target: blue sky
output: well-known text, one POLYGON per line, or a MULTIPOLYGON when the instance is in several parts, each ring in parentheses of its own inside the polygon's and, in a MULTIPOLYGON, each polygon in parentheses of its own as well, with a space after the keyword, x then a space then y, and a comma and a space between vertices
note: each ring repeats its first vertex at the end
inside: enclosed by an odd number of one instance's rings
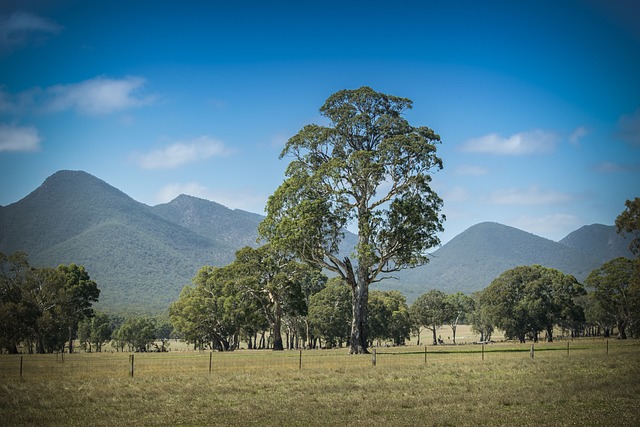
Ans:
POLYGON ((624 207, 624 201, 640 195, 640 6, 634 1, 572 1, 476 2, 472 1, 318 2, 121 2, 7 0, 0 7, 0 206, 14 203, 39 186, 49 176, 60 169, 85 170, 147 205, 164 204, 182 192, 261 214, 268 197, 283 180, 287 159, 277 159, 285 141, 308 123, 324 123, 318 111, 328 96, 339 90, 370 86, 377 91, 413 99, 413 108, 405 115, 414 126, 429 126, 442 136, 439 152, 446 168, 434 175, 434 186, 445 203, 445 242, 475 223, 495 220, 557 241, 580 226, 595 223, 612 224, 624 207))

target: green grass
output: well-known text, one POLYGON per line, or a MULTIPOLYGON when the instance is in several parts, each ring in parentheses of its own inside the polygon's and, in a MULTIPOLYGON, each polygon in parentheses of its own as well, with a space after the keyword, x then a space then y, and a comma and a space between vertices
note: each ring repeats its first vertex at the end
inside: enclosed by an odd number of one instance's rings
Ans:
POLYGON ((350 356, 343 350, 321 351, 303 351, 300 370, 300 352, 242 351, 225 354, 213 353, 211 374, 209 370, 210 353, 187 351, 164 354, 135 354, 134 377, 129 377, 129 354, 117 353, 65 355, 64 363, 54 355, 23 355, 23 378, 19 374, 20 356, 0 356, 0 425, 204 425, 392 425, 397 426, 532 425, 636 425, 640 416, 640 341, 610 341, 608 355, 604 340, 571 341, 569 356, 566 352, 566 342, 536 344, 534 358, 529 357, 530 344, 499 344, 485 346, 484 361, 479 345, 429 347, 425 364, 423 347, 376 348, 376 367, 372 366, 372 355, 350 356))

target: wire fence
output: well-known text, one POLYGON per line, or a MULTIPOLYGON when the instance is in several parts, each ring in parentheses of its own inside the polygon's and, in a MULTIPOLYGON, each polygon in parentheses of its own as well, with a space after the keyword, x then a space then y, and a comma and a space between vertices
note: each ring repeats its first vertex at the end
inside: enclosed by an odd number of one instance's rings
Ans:
POLYGON ((424 366, 437 368, 441 365, 479 361, 490 363, 508 359, 552 361, 558 357, 578 357, 586 353, 605 356, 629 352, 640 352, 640 340, 594 340, 581 340, 551 343, 499 344, 444 346, 373 347, 368 355, 349 355, 346 348, 331 350, 241 350, 230 352, 190 351, 159 353, 99 353, 0 355, 0 381, 67 378, 71 376, 82 379, 135 377, 140 378, 153 378, 172 377, 181 375, 192 376, 213 375, 230 372, 250 374, 264 370, 337 370, 370 368, 387 368, 413 366, 424 366))

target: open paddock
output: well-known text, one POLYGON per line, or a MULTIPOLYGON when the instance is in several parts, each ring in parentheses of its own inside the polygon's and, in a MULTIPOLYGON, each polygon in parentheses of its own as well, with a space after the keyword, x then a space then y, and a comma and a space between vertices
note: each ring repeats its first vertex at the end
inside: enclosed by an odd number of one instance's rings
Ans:
POLYGON ((269 350, 243 350, 227 353, 176 351, 165 353, 138 353, 133 355, 133 377, 131 373, 131 355, 127 353, 90 353, 55 355, 0 355, 0 413, 3 425, 199 425, 204 423, 226 425, 458 425, 636 425, 640 415, 640 341, 583 340, 535 344, 532 358, 530 344, 505 343, 486 345, 469 345, 427 347, 426 356, 423 346, 377 347, 374 367, 372 355, 347 356, 346 349, 273 352, 269 350))

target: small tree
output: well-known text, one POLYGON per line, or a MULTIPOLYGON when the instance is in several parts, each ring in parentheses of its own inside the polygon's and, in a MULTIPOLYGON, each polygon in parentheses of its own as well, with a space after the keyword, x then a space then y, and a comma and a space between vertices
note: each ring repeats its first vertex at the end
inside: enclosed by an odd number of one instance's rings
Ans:
POLYGON ((456 336, 457 326, 462 322, 466 321, 469 317, 474 308, 474 300, 470 297, 459 292, 447 295, 445 299, 446 312, 447 324, 451 327, 452 331, 453 344, 456 344, 456 336))
POLYGON ((447 316, 446 294, 439 290, 433 289, 419 296, 414 302, 411 307, 411 315, 415 323, 432 331, 433 337, 433 345, 438 345, 437 330, 446 322, 447 316))
POLYGON ((581 308, 575 304, 575 298, 586 293, 582 287, 573 276, 566 275, 557 270, 537 265, 516 267, 503 273, 490 284, 482 293, 480 299, 480 304, 486 308, 491 323, 504 331, 507 338, 516 338, 523 343, 528 335, 537 342, 540 331, 546 331, 548 342, 553 340, 553 326, 557 325, 580 312, 581 308))
MULTIPOLYGON (((350 291, 347 285, 339 278, 333 278, 328 280, 326 287, 310 297, 309 310, 308 315, 310 328, 313 332, 313 334, 323 339, 327 348, 340 347, 343 343, 348 341, 350 334, 351 306, 350 301, 350 291)), ((313 347, 313 342, 309 344, 313 347)))
POLYGON ((585 281, 586 285, 592 288, 595 300, 602 310, 612 316, 615 320, 618 331, 618 338, 623 339, 627 338, 626 332, 628 327, 634 328, 640 321, 640 283, 636 280, 639 268, 639 262, 625 258, 619 257, 604 264, 599 268, 592 271, 585 281))
POLYGON ((481 292, 478 292, 473 295, 474 304, 474 308, 470 315, 469 319, 472 325, 472 331, 479 334, 481 342, 489 341, 491 340, 491 336, 494 330, 494 326, 486 305, 481 304, 481 292))

